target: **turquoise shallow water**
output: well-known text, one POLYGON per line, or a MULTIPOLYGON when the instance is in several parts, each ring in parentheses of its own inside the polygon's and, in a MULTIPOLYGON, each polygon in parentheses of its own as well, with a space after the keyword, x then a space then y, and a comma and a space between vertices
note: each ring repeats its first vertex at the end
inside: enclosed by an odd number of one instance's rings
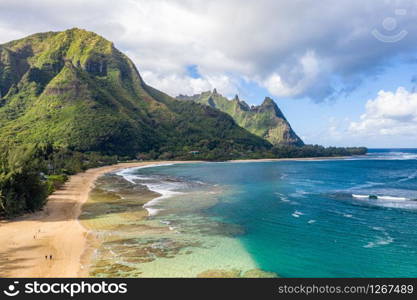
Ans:
MULTIPOLYGON (((370 150, 368 157, 342 160, 233 163, 199 163, 127 170, 118 174, 133 184, 144 184, 164 196, 145 205, 152 215, 146 222, 170 227, 171 235, 164 236, 165 240, 188 240, 187 251, 178 251, 169 258, 159 258, 136 266, 144 277, 164 276, 195 276, 205 270, 222 269, 236 269, 245 271, 257 268, 286 277, 417 277, 417 183, 417 150, 370 150), (370 199, 368 195, 376 195, 379 199, 370 199)), ((150 236, 158 240, 160 233, 150 236)))

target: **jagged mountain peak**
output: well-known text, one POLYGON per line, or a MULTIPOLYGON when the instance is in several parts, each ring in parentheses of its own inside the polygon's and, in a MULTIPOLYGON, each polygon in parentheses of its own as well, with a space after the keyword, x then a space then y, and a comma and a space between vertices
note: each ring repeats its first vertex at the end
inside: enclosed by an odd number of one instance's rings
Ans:
POLYGON ((271 98, 267 96, 266 96, 263 101, 261 105, 265 106, 267 105, 276 104, 274 100, 271 98))
POLYGON ((181 100, 193 101, 213 107, 229 114, 241 126, 251 132, 263 138, 276 145, 287 144, 300 146, 304 144, 292 129, 289 123, 280 109, 273 99, 269 97, 265 98, 261 105, 255 106, 250 106, 237 95, 231 100, 218 93, 216 89, 212 91, 203 92, 192 96, 179 95, 177 98, 181 100))

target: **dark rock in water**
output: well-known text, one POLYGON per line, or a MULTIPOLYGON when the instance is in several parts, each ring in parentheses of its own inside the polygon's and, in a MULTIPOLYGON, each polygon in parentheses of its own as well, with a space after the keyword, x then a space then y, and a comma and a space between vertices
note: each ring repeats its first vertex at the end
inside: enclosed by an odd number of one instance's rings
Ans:
POLYGON ((374 195, 369 195, 369 199, 377 200, 378 198, 378 196, 374 195))

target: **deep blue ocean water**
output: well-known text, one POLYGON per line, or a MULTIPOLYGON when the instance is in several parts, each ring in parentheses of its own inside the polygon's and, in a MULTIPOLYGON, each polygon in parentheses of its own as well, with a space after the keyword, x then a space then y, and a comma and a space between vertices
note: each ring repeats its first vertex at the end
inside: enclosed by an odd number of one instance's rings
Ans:
MULTIPOLYGON (((339 160, 259 162, 237 163, 198 163, 186 165, 175 165, 138 169, 133 174, 153 178, 171 176, 171 189, 175 178, 183 182, 196 182, 225 188, 229 192, 217 195, 217 203, 198 212, 206 218, 240 226, 245 233, 234 236, 261 269, 277 273, 283 277, 417 277, 417 149, 372 149, 366 157, 357 157, 339 160)), ((176 195, 157 204, 163 212, 165 202, 171 209, 182 195, 176 195)), ((160 191, 164 187, 160 185, 155 189, 160 191)), ((193 211, 183 215, 197 213, 193 211)))

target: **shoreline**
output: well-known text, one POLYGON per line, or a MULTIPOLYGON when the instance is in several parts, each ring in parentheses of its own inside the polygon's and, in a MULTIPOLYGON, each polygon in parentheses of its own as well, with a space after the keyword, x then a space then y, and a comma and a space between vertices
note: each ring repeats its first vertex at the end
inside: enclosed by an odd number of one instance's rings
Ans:
POLYGON ((357 156, 335 156, 333 157, 316 157, 296 158, 275 158, 267 159, 269 158, 261 159, 248 159, 234 160, 224 161, 227 162, 237 163, 254 162, 268 162, 289 161, 311 161, 332 160, 342 160, 354 157, 359 157, 357 156))
MULTIPOLYGON (((89 273, 88 266, 98 242, 80 222, 79 217, 82 211, 82 206, 88 200, 90 192, 94 187, 96 180, 102 175, 119 170, 138 167, 172 164, 199 163, 204 161, 147 161, 145 162, 126 162, 92 169, 70 176, 69 180, 58 190, 48 197, 48 201, 42 211, 29 214, 10 220, 0 221, 0 243, 7 246, 0 250, 0 277, 46 277, 87 277, 89 273)), ((256 162, 292 161, 309 161, 333 159, 344 159, 349 157, 322 157, 318 158, 259 159, 226 161, 233 163, 256 162)))
POLYGON ((0 222, 0 244, 5 245, 0 251, 0 277, 17 278, 47 278, 56 277, 60 278, 77 277, 88 277, 88 269, 83 268, 83 263, 88 264, 94 249, 89 248, 92 237, 87 229, 80 223, 79 218, 82 210, 82 206, 87 200, 97 178, 107 173, 122 169, 171 163, 195 163, 200 161, 151 161, 147 162, 130 162, 96 168, 70 176, 69 180, 58 190, 48 197, 48 202, 41 211, 24 215, 11 220, 4 220, 0 222))

